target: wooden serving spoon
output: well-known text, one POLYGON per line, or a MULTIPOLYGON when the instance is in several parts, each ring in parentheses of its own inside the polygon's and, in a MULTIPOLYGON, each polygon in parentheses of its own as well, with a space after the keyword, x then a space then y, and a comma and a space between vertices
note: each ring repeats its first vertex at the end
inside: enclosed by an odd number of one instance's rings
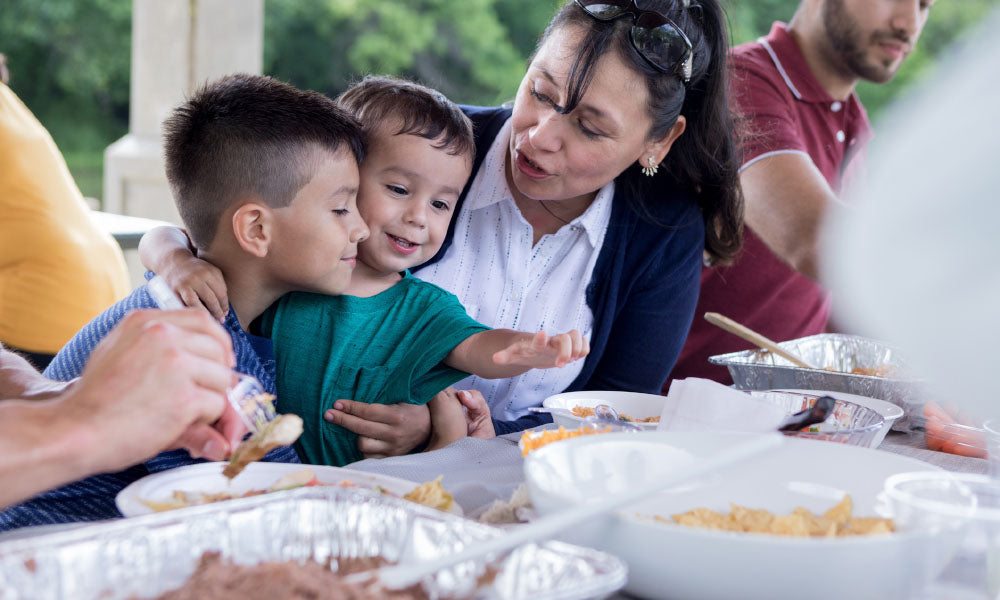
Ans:
POLYGON ((707 311, 704 315, 705 320, 720 328, 785 359, 802 368, 817 369, 817 367, 808 363, 792 353, 780 347, 772 340, 721 314, 707 311))

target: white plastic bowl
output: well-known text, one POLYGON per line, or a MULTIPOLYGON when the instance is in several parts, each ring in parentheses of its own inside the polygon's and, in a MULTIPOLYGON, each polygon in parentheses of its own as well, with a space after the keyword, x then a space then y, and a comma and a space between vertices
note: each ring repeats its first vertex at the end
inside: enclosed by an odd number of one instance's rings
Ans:
MULTIPOLYGON (((819 514, 836 504, 846 492, 852 495, 855 516, 876 516, 877 498, 887 477, 902 472, 941 469, 913 459, 859 447, 788 438, 780 448, 705 478, 629 506, 616 514, 579 528, 564 537, 616 554, 629 564, 628 592, 646 598, 753 599, 768 600, 790 597, 838 600, 846 598, 886 600, 908 598, 937 575, 949 557, 927 551, 939 542, 934 533, 916 530, 883 535, 829 539, 809 539, 705 530, 652 521, 653 514, 663 517, 701 507, 728 513, 730 502, 786 515, 799 505, 819 514), (927 562, 927 556, 937 556, 937 562, 927 562)), ((749 433, 650 432, 637 434, 619 433, 572 439, 540 448, 525 459, 525 474, 532 502, 541 515, 550 514, 671 471, 678 465, 712 455, 743 440, 749 433)))
MULTIPOLYGON (((618 391, 581 391, 564 393, 552 396, 544 400, 542 406, 548 408, 558 408, 570 410, 577 406, 592 408, 599 404, 609 404, 619 415, 624 414, 639 419, 654 417, 659 417, 662 413, 666 398, 660 395, 618 391)), ((553 413, 553 420, 556 425, 565 427, 569 429, 577 429, 585 418, 562 414, 553 413)), ((659 423, 635 423, 646 430, 654 431, 659 423)))

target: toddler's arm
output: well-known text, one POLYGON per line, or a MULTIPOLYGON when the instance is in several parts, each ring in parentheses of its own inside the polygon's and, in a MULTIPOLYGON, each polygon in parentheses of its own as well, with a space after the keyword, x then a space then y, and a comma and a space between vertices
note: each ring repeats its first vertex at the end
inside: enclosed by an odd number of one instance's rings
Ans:
POLYGON ((143 236, 138 247, 140 259, 145 267, 161 276, 183 301, 186 306, 199 308, 203 306, 219 321, 224 321, 229 306, 225 282, 221 272, 217 267, 196 257, 184 230, 170 226, 163 226, 152 229, 143 236))
POLYGON ((584 357, 590 352, 589 343, 576 329, 550 337, 543 331, 534 334, 503 329, 481 331, 469 337, 453 349, 444 360, 445 365, 488 379, 494 379, 514 377, 534 368, 544 368, 561 367, 568 363, 584 357))

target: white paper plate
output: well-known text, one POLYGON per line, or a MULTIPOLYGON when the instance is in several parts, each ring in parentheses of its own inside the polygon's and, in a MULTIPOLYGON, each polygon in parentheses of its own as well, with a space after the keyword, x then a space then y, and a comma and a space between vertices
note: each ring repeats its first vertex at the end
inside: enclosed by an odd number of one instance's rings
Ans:
MULTIPOLYGON (((174 491, 201 493, 212 493, 227 492, 238 495, 253 490, 267 489, 284 475, 309 468, 319 481, 326 484, 336 484, 347 480, 360 487, 374 489, 378 486, 393 496, 401 497, 413 490, 419 483, 384 475, 369 473, 338 467, 289 463, 254 462, 230 482, 222 474, 225 462, 211 462, 191 465, 161 472, 147 476, 127 486, 116 496, 116 504, 120 512, 126 517, 145 515, 154 512, 140 500, 165 502, 171 500, 174 491)), ((450 512, 462 515, 462 509, 454 502, 450 512)))
MULTIPOLYGON (((879 497, 887 476, 908 471, 940 471, 938 467, 899 455, 835 443, 786 438, 780 448, 629 506, 609 518, 595 519, 564 537, 621 556, 630 566, 626 590, 641 597, 762 600, 786 598, 887 600, 909 598, 946 565, 962 536, 952 532, 906 531, 886 535, 825 539, 810 539, 696 529, 650 520, 655 514, 664 517, 701 507, 728 513, 730 502, 786 515, 800 505, 815 513, 823 513, 848 493, 852 496, 855 517, 880 515, 879 497)), ((574 504, 624 490, 641 481, 663 476, 682 464, 713 455, 740 442, 748 433, 651 432, 638 434, 616 433, 572 439, 540 448, 525 459, 525 476, 534 506, 541 515, 555 514, 574 504)))
MULTIPOLYGON (((620 414, 625 414, 635 418, 659 417, 662 413, 666 398, 659 395, 618 391, 582 391, 562 393, 546 398, 542 405, 547 408, 561 408, 569 410, 577 406, 592 408, 601 403, 607 404, 620 414)), ((569 429, 577 429, 583 422, 585 418, 553 413, 553 421, 558 426, 563 426, 569 429)), ((651 431, 656 429, 658 422, 650 423, 635 423, 642 428, 651 431)))

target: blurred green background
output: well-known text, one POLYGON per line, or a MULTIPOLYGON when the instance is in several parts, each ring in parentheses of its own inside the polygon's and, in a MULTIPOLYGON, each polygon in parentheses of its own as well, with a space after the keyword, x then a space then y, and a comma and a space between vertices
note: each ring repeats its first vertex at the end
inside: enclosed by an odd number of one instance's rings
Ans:
MULTIPOLYGON (((336 96, 351 81, 368 72, 391 73, 417 78, 463 103, 494 104, 512 98, 523 72, 525 61, 542 29, 562 0, 265 0, 264 72, 300 86, 336 96)), ((0 7, 0 51, 8 56, 12 88, 52 133, 85 196, 102 198, 103 149, 127 132, 132 3, 128 0, 2 0, 0 7)), ((937 0, 918 46, 892 83, 884 86, 861 84, 858 91, 876 124, 894 97, 927 74, 942 51, 971 25, 979 21, 998 0, 937 0)), ((728 7, 734 44, 765 35, 773 21, 789 19, 799 0, 723 0, 728 7)))

